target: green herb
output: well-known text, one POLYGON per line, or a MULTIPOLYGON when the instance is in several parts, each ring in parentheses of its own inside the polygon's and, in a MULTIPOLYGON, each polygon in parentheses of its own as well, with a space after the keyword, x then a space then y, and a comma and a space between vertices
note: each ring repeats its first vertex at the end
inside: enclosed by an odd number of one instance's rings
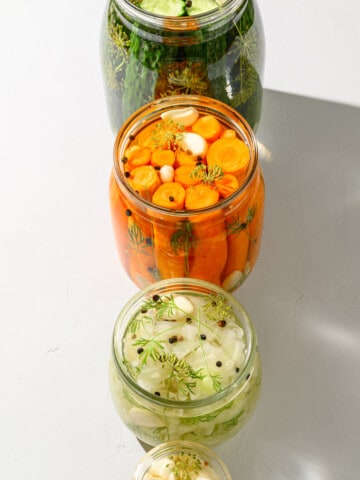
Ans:
POLYGON ((203 164, 196 166, 189 176, 192 178, 200 178, 204 184, 214 184, 215 180, 219 180, 223 178, 224 173, 221 167, 217 165, 211 166, 207 166, 203 164))
POLYGON ((225 319, 232 315, 232 308, 224 296, 214 294, 210 294, 205 300, 203 305, 203 309, 206 314, 208 318, 214 321, 220 321, 225 319))
POLYGON ((202 467, 202 463, 200 459, 194 454, 190 454, 182 452, 176 455, 171 455, 170 458, 173 464, 169 464, 171 472, 174 476, 174 480, 194 480, 194 475, 198 475, 200 472, 202 467))
POLYGON ((228 234, 238 235, 242 231, 246 230, 253 220, 256 214, 257 208, 256 204, 255 206, 251 207, 248 208, 248 210, 247 215, 245 220, 241 220, 239 216, 234 219, 231 223, 227 223, 226 228, 228 234))
POLYGON ((141 229, 136 223, 131 223, 128 228, 128 232, 130 241, 130 248, 144 255, 150 255, 149 249, 151 246, 148 242, 141 229))
POLYGON ((168 391, 172 390, 179 394, 189 397, 189 393, 194 394, 194 389, 196 386, 196 382, 191 381, 188 379, 198 379, 202 380, 205 376, 200 373, 201 370, 195 371, 188 362, 183 359, 179 359, 175 354, 163 354, 158 357, 159 362, 162 364, 163 368, 167 368, 169 372, 169 377, 167 381, 168 387, 168 391))
POLYGON ((163 341, 157 341, 155 337, 148 339, 140 338, 134 341, 133 346, 141 346, 143 350, 139 355, 140 359, 140 363, 143 367, 146 364, 149 358, 156 362, 164 351, 163 341))
POLYGON ((184 125, 181 124, 172 120, 167 121, 163 121, 156 124, 152 135, 151 139, 154 144, 156 148, 163 148, 164 145, 166 145, 168 149, 173 149, 183 137, 184 125))
POLYGON ((189 256, 190 252, 196 245, 198 241, 196 237, 193 232, 193 226, 191 222, 187 221, 186 222, 182 222, 180 227, 171 235, 170 242, 171 246, 176 256, 180 252, 184 252, 184 272, 185 276, 189 276, 189 256))

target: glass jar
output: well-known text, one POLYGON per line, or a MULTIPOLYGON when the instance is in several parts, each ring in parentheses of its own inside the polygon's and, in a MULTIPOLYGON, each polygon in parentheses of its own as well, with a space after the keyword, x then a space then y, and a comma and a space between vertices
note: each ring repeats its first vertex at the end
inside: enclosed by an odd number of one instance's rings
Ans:
POLYGON ((199 15, 178 17, 159 16, 140 9, 131 0, 110 0, 107 6, 102 24, 101 58, 107 105, 112 128, 115 135, 123 123, 132 113, 145 104, 155 99, 170 95, 193 94, 212 97, 220 100, 237 110, 248 122, 255 132, 260 119, 262 100, 262 81, 264 61, 264 36, 260 14, 255 0, 227 0, 217 9, 199 15))
POLYGON ((178 474, 178 478, 197 479, 199 474, 202 479, 215 480, 231 480, 231 476, 226 466, 220 457, 213 451, 202 445, 193 442, 183 441, 185 442, 172 441, 157 446, 149 451, 139 463, 133 476, 133 480, 150 480, 154 478, 164 479, 173 478, 168 476, 171 471, 175 470, 178 474))
POLYGON ((152 282, 168 278, 183 277, 197 278, 209 281, 230 291, 234 290, 240 286, 254 267, 260 248, 264 211, 265 189, 261 168, 258 162, 257 146, 253 133, 248 125, 237 112, 219 101, 205 97, 182 95, 157 100, 141 108, 125 122, 116 139, 114 150, 114 166, 110 181, 110 202, 113 227, 118 251, 122 264, 130 278, 141 288, 152 282), (215 116, 223 126, 235 132, 246 144, 250 153, 249 166, 239 189, 233 194, 210 207, 194 210, 171 210, 155 205, 138 194, 130 187, 125 175, 123 159, 131 138, 143 129, 159 120, 162 113, 173 108, 185 108, 190 106, 195 107, 200 114, 215 116))
POLYGON ((256 333, 249 317, 242 305, 228 292, 208 282, 183 278, 158 282, 139 292, 123 307, 114 328, 109 375, 112 398, 118 414, 125 424, 136 436, 141 443, 151 447, 172 440, 187 440, 210 446, 218 445, 236 434, 253 413, 260 389, 261 372, 256 333), (178 305, 196 305, 194 311, 178 305), (180 317, 174 314, 180 310, 180 317))

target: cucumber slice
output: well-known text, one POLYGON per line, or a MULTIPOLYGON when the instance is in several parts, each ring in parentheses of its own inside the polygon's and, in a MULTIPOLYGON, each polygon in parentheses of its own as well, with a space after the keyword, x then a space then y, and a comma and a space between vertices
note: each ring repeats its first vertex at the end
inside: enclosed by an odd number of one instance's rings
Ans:
POLYGON ((139 6, 142 9, 158 15, 167 16, 171 16, 176 17, 181 16, 185 14, 185 4, 183 0, 142 0, 139 6))
POLYGON ((219 8, 219 4, 214 0, 190 0, 190 1, 185 3, 190 4, 191 1, 191 5, 192 6, 187 6, 186 9, 187 15, 196 15, 204 13, 214 9, 219 8))

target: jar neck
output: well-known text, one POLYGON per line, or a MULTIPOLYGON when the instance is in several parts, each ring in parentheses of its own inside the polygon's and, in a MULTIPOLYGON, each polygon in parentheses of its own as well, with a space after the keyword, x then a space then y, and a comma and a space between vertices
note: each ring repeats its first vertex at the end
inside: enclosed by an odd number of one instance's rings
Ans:
POLYGON ((177 32, 184 36, 197 30, 205 28, 214 29, 228 24, 230 18, 237 16, 241 17, 250 0, 226 0, 224 4, 215 9, 205 13, 193 16, 173 17, 158 15, 141 9, 129 0, 110 0, 110 4, 112 3, 118 14, 128 19, 131 23, 135 22, 140 26, 151 28, 158 31, 161 29, 166 32, 173 33, 177 32))

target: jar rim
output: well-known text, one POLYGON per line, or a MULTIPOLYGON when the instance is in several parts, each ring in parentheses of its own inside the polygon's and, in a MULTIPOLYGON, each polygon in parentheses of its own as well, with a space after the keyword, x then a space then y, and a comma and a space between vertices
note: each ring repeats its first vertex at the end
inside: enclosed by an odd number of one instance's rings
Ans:
POLYGON ((223 475, 226 480, 231 480, 231 475, 224 461, 215 451, 204 445, 199 443, 187 440, 172 440, 158 445, 154 447, 145 454, 137 466, 135 473, 136 477, 140 474, 141 476, 145 474, 151 465, 152 461, 170 454, 175 455, 183 452, 192 454, 193 453, 206 460, 210 460, 212 464, 215 464, 215 469, 220 468, 223 475))
POLYGON ((198 279, 184 277, 161 280, 152 284, 141 290, 131 298, 128 301, 123 307, 118 316, 114 327, 112 339, 112 355, 116 370, 124 383, 132 390, 136 392, 140 397, 162 407, 178 408, 184 411, 207 405, 213 405, 233 393, 237 392, 247 378, 252 368, 257 350, 257 335, 250 317, 244 307, 236 297, 221 287, 207 281, 198 279), (183 401, 167 399, 156 395, 142 388, 131 377, 121 361, 121 352, 119 352, 118 345, 121 345, 122 336, 119 338, 120 329, 127 326, 128 313, 131 312, 134 305, 140 307, 142 300, 151 294, 159 293, 163 290, 171 290, 182 293, 194 291, 194 287, 196 287, 204 292, 220 294, 236 309, 236 313, 241 315, 241 326, 243 327, 247 350, 244 364, 241 371, 234 381, 225 387, 220 391, 209 396, 194 400, 183 401))
POLYGON ((258 148, 254 133, 247 121, 240 113, 228 105, 214 98, 188 94, 164 97, 155 100, 141 107, 128 117, 120 129, 116 137, 113 152, 113 165, 115 179, 118 186, 122 186, 130 197, 138 206, 143 205, 147 210, 156 214, 162 214, 168 217, 186 217, 190 214, 195 217, 213 212, 218 209, 225 209, 231 206, 234 201, 244 193, 255 176, 258 165, 258 148), (223 123, 229 123, 247 144, 250 154, 250 168, 241 186, 232 194, 213 205, 203 208, 188 210, 172 210, 155 204, 141 196, 132 189, 119 165, 121 156, 119 151, 124 151, 131 135, 135 134, 148 123, 160 118, 160 114, 170 107, 183 108, 192 106, 200 110, 212 110, 223 123))
POLYGON ((196 25, 196 29, 205 27, 223 20, 229 15, 242 13, 245 9, 249 0, 226 0, 222 5, 209 11, 195 15, 178 17, 161 15, 144 10, 137 6, 130 0, 114 0, 117 7, 124 10, 131 18, 139 19, 143 23, 155 28, 159 28, 159 22, 163 21, 161 27, 166 30, 184 32, 194 30, 194 21, 196 25), (219 15, 219 10, 221 10, 223 14, 219 15))

